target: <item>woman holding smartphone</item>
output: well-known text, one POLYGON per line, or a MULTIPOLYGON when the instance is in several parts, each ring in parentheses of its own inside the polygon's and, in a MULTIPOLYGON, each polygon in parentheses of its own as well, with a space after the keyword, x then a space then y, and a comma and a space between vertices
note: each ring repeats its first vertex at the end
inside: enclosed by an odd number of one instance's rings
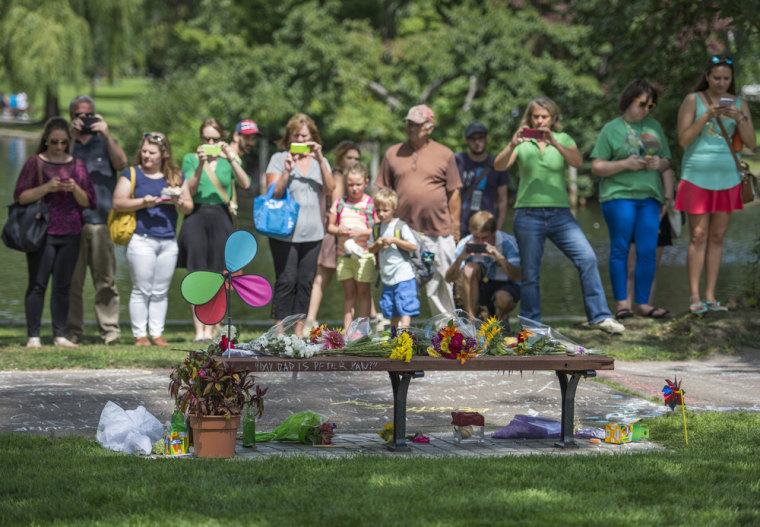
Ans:
MULTIPOLYGON (((269 238, 270 249, 273 257, 276 277, 272 303, 272 315, 276 323, 288 316, 307 312, 321 244, 325 234, 321 208, 325 195, 333 195, 336 185, 329 163, 323 155, 321 141, 317 127, 311 118, 304 113, 293 115, 286 125, 284 137, 277 144, 284 150, 273 155, 266 170, 267 187, 274 185, 273 197, 278 199, 283 197, 287 187, 292 198, 299 203, 300 208, 293 232, 286 238, 269 238)), ((302 337, 304 320, 300 320, 294 327, 294 332, 298 337, 302 337)))
POLYGON ((591 154, 593 174, 601 177, 599 192, 602 211, 609 230, 610 242, 609 269, 616 305, 616 317, 623 318, 632 314, 631 301, 627 294, 628 256, 631 243, 635 243, 636 261, 634 272, 634 297, 639 315, 654 318, 664 318, 667 314, 667 310, 650 305, 651 288, 656 268, 656 251, 660 221, 673 199, 672 193, 666 196, 660 174, 670 168, 670 151, 661 125, 649 116, 649 112, 657 106, 657 93, 647 81, 637 78, 625 87, 620 97, 618 105, 622 115, 604 125, 591 154))
POLYGON ((715 290, 722 257, 723 240, 733 211, 743 209, 741 194, 741 177, 726 139, 738 134, 745 146, 753 150, 756 145, 756 137, 748 105, 743 105, 740 97, 736 95, 733 60, 723 56, 713 56, 708 62, 694 93, 687 95, 680 108, 678 116, 678 129, 679 143, 685 150, 683 159, 682 178, 679 184, 675 208, 688 214, 690 240, 687 255, 687 272, 690 292, 689 311, 693 314, 701 314, 707 311, 727 311, 716 299, 715 290), (705 272, 705 296, 700 296, 699 285, 703 268, 705 272))
MULTIPOLYGON (((214 118, 208 118, 203 121, 200 127, 201 143, 194 153, 185 154, 182 163, 182 172, 188 177, 187 186, 194 205, 192 213, 184 218, 178 242, 179 246, 178 267, 185 268, 190 272, 201 270, 217 272, 221 272, 225 269, 224 249, 227 238, 235 230, 229 208, 230 199, 233 195, 233 184, 245 190, 250 187, 250 178, 235 160, 235 154, 223 139, 226 134, 220 122, 214 118)), ((196 343, 210 341, 214 335, 214 327, 202 324, 192 312, 196 343)))
POLYGON ((133 166, 125 170, 117 183, 113 197, 113 208, 118 212, 136 211, 136 229, 126 247, 126 259, 129 266, 132 288, 129 304, 130 319, 136 346, 148 346, 152 344, 159 346, 170 346, 162 335, 168 308, 168 294, 177 261, 178 249, 176 239, 176 228, 178 212, 187 215, 193 211, 193 203, 183 174, 173 161, 171 148, 168 138, 159 132, 148 132, 143 135, 133 166), (135 182, 132 193, 132 176, 135 182))
POLYGON ((52 289, 50 299, 50 307, 53 329, 53 341, 56 346, 77 347, 64 336, 69 307, 69 292, 71 280, 78 257, 82 224, 82 210, 86 208, 94 209, 96 205, 95 191, 84 163, 68 154, 72 138, 67 121, 60 117, 52 117, 46 124, 35 156, 29 158, 21 169, 13 197, 20 205, 27 205, 40 200, 44 201, 49 211, 48 229, 45 244, 37 251, 26 253, 29 278, 25 298, 25 309, 28 337, 27 348, 41 348, 40 328, 46 290, 52 275, 52 289))
POLYGON ((625 327, 611 318, 593 249, 570 211, 566 180, 567 166, 580 167, 583 160, 574 140, 562 130, 560 109, 549 97, 539 97, 528 104, 519 128, 508 145, 495 159, 494 168, 503 171, 517 162, 519 170, 519 182, 513 227, 519 249, 522 279, 520 285, 520 315, 535 321, 541 321, 540 294, 540 270, 546 238, 550 239, 573 263, 579 272, 587 321, 590 326, 611 333, 621 333, 625 327))

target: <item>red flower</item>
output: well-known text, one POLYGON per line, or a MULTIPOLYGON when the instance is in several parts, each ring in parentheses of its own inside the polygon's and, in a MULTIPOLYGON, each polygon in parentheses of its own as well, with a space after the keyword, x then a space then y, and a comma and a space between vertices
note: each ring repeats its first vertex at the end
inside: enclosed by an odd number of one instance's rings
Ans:
POLYGON ((234 343, 228 339, 226 335, 222 335, 221 340, 219 344, 219 346, 222 351, 226 351, 229 347, 230 349, 234 348, 234 343))
POLYGON ((451 337, 449 344, 449 350, 454 353, 458 353, 462 348, 464 341, 464 337, 462 333, 457 333, 451 337))

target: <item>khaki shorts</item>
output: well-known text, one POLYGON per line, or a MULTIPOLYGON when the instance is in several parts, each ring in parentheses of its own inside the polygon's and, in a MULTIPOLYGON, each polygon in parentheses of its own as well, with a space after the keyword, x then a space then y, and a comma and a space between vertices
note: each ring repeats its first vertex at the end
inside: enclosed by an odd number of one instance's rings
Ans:
POLYGON ((358 282, 373 282, 376 278, 376 274, 375 255, 367 252, 360 258, 340 256, 338 255, 336 269, 337 279, 341 281, 349 279, 353 279, 358 282))

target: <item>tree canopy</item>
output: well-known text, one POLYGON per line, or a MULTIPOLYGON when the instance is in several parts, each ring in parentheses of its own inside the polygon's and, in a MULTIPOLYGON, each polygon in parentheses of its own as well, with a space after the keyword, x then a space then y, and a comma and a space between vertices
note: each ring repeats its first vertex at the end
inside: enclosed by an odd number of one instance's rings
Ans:
POLYGON ((404 138, 403 116, 410 105, 426 103, 436 111, 436 139, 457 150, 463 148, 463 130, 467 123, 477 119, 489 126, 491 151, 506 143, 515 130, 528 101, 542 94, 553 98, 562 109, 565 128, 588 153, 602 124, 618 115, 615 102, 624 85, 636 77, 646 78, 660 90, 660 104, 652 116, 661 121, 675 147, 675 117, 682 98, 692 89, 711 53, 729 54, 735 58, 739 83, 757 82, 760 18, 753 0, 671 0, 571 0, 561 3, 544 0, 284 0, 278 1, 180 0, 152 3, 141 0, 72 0, 0 1, 0 48, 3 52, 2 72, 21 88, 55 90, 56 85, 102 73, 110 79, 124 73, 150 74, 157 79, 120 135, 130 145, 146 128, 169 132, 178 154, 192 148, 197 139, 197 127, 203 118, 214 115, 230 128, 240 117, 254 118, 271 141, 279 138, 290 115, 302 111, 315 118, 328 150, 342 139, 377 141, 382 147, 404 138))

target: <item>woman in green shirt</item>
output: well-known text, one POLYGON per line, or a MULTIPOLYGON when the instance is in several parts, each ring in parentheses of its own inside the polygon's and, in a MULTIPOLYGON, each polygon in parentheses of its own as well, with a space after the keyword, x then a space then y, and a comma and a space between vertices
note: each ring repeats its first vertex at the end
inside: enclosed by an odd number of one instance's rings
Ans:
MULTIPOLYGON (((185 154, 182 163, 182 171, 185 175, 189 191, 193 198, 194 208, 192 213, 184 218, 178 240, 179 250, 177 267, 186 268, 188 272, 201 270, 206 271, 221 272, 225 269, 224 252, 227 239, 234 229, 228 205, 235 185, 246 190, 250 185, 250 178, 236 160, 232 148, 222 139, 227 134, 218 120, 212 117, 204 120, 200 127, 201 144, 194 153, 185 154)), ((202 324, 197 318, 193 309, 192 315, 196 341, 206 341, 213 337, 214 327, 202 324)))
POLYGON ((517 162, 519 171, 519 183, 513 227, 520 254, 522 277, 521 286, 520 315, 535 321, 541 321, 540 296, 540 268, 546 239, 551 240, 573 263, 579 271, 587 319, 590 326, 612 333, 621 333, 625 327, 612 319, 599 274, 596 256, 585 235, 570 211, 566 180, 567 166, 581 167, 582 157, 573 139, 562 131, 559 107, 548 97, 539 97, 528 104, 520 126, 507 147, 496 157, 494 165, 495 170, 504 170, 517 162))
POLYGON ((631 314, 631 302, 627 295, 628 255, 631 242, 635 243, 636 261, 634 272, 634 300, 638 306, 638 315, 656 318, 666 317, 667 310, 652 306, 649 299, 656 266, 656 250, 660 221, 673 197, 665 196, 660 173, 670 168, 670 151, 661 125, 647 114, 657 105, 657 93, 646 80, 636 79, 628 84, 621 94, 619 105, 622 115, 606 124, 600 133, 592 153, 592 173, 600 177, 599 197, 610 238, 609 270, 616 304, 616 317, 623 318, 631 314))

